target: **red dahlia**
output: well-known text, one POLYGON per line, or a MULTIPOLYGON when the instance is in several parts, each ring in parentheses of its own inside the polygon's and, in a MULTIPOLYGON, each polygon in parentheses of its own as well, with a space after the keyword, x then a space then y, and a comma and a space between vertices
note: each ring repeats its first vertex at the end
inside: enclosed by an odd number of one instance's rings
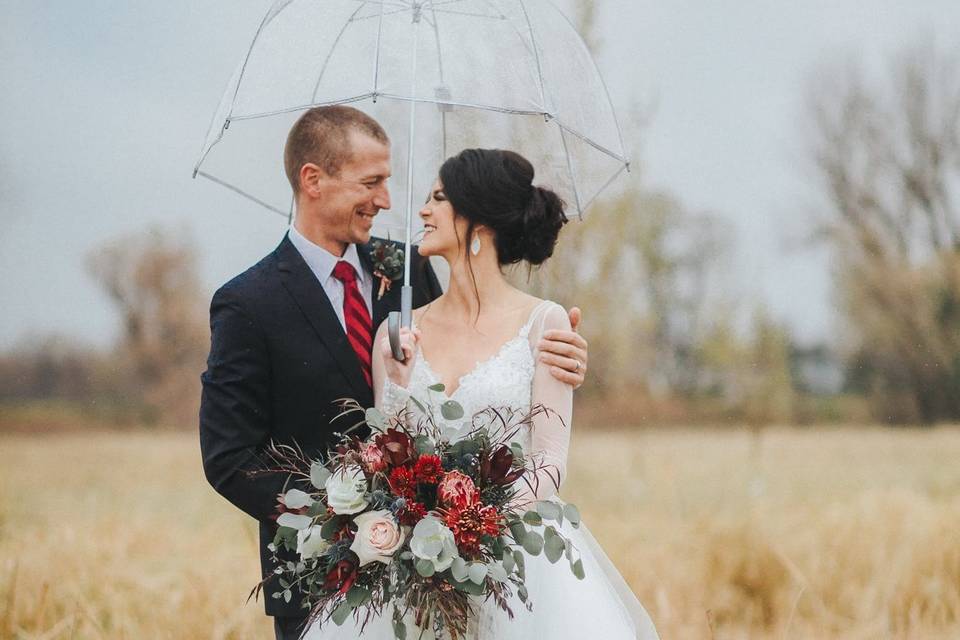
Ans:
POLYGON ((413 468, 413 472, 416 479, 419 483, 426 484, 437 484, 440 480, 444 473, 442 466, 440 457, 433 455, 422 455, 416 462, 413 468))
POLYGON ((406 505, 398 511, 397 515, 401 525, 413 526, 417 524, 420 520, 424 518, 427 512, 425 505, 408 498, 406 505))
POLYGON ((393 494, 409 499, 414 498, 416 487, 416 482, 414 473, 407 467, 396 467, 391 472, 388 481, 393 494))
POLYGON ((483 535, 495 536, 499 534, 501 518, 495 506, 473 503, 454 507, 447 511, 445 517, 446 525, 454 534, 455 540, 461 552, 467 555, 474 556, 479 555, 481 539, 483 535))

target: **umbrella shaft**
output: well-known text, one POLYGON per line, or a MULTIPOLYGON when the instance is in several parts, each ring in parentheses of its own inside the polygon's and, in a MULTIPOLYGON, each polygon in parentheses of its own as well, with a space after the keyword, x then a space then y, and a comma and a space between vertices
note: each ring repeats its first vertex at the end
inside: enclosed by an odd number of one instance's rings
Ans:
MULTIPOLYGON (((413 190, 414 162, 414 148, 416 101, 410 100, 407 175, 407 184, 408 206, 406 220, 404 281, 405 288, 409 288, 411 284, 410 272, 412 260, 412 229, 414 201, 413 190)), ((411 96, 416 96, 417 61, 419 28, 420 21, 414 19, 411 64, 411 96)), ((404 326, 410 327, 408 316, 404 321, 404 326)))

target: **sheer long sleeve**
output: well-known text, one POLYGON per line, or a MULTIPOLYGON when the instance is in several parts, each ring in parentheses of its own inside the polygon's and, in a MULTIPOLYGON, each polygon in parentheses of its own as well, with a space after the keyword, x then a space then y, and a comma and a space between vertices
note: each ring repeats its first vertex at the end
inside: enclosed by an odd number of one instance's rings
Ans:
POLYGON ((386 334, 387 323, 383 322, 378 329, 374 342, 372 357, 372 379, 375 407, 388 417, 393 416, 405 409, 410 395, 407 389, 391 381, 387 375, 380 347, 382 339, 386 334))
MULTIPOLYGON (((534 499, 543 500, 555 496, 566 475, 572 422, 573 387, 558 380, 551 374, 549 365, 536 361, 532 386, 531 407, 539 405, 548 410, 534 418, 531 431, 531 455, 540 469, 531 481, 534 491, 530 492, 524 491, 520 498, 525 501, 534 499)), ((540 355, 537 345, 545 331, 554 329, 571 330, 568 313, 559 305, 553 303, 545 305, 538 318, 534 319, 529 335, 530 346, 535 359, 540 355)))

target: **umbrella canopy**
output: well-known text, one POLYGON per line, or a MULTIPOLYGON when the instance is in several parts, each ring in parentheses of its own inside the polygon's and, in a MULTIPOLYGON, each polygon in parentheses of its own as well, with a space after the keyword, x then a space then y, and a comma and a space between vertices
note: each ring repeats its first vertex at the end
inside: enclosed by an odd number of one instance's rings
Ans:
POLYGON ((282 152, 288 130, 304 110, 317 105, 352 104, 379 120, 391 138, 394 175, 391 185, 393 208, 378 215, 377 233, 400 233, 418 201, 425 197, 443 160, 467 147, 510 148, 529 158, 537 171, 536 183, 553 188, 567 203, 569 212, 581 215, 598 194, 629 165, 607 90, 585 44, 567 18, 547 0, 281 0, 272 5, 228 85, 206 136, 194 174, 213 180, 286 217, 292 214, 292 193, 283 171, 282 152))

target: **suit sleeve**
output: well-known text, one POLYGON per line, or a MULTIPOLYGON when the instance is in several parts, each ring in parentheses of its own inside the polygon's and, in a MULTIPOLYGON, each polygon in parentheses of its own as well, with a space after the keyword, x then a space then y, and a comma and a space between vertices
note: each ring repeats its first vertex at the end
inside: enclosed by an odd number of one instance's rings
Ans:
POLYGON ((214 296, 210 308, 211 347, 206 370, 201 376, 202 384, 199 431, 203 465, 206 477, 215 490, 240 509, 258 520, 266 520, 274 511, 277 494, 283 492, 286 479, 283 475, 261 475, 250 478, 249 471, 263 468, 262 453, 271 436, 270 387, 269 357, 263 331, 234 296, 221 289, 214 296))
POLYGON ((427 294, 429 301, 433 301, 444 293, 439 280, 428 258, 421 258, 421 276, 423 289, 427 294))

